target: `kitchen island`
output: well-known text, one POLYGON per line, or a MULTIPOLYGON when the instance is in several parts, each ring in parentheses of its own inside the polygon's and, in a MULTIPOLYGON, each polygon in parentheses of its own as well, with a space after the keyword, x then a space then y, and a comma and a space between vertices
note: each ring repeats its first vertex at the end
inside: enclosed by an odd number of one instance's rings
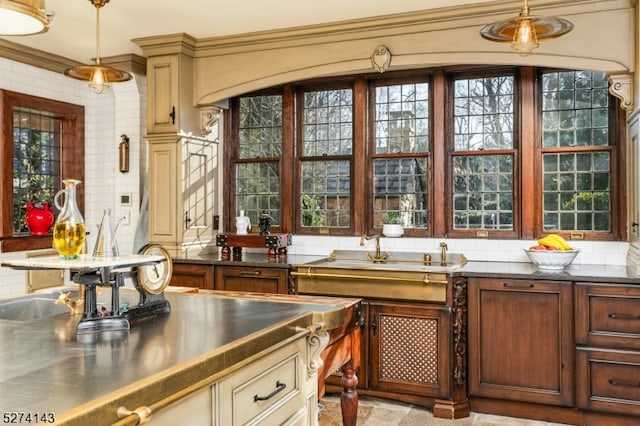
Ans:
MULTIPOLYGON (((243 297, 237 294, 188 294, 166 293, 172 312, 134 323, 130 330, 76 335, 77 317, 69 313, 26 321, 0 320, 0 359, 0 389, 3 413, 31 413, 45 419, 55 419, 56 424, 136 424, 141 417, 158 415, 169 424, 177 419, 165 414, 174 412, 183 417, 179 402, 193 395, 199 395, 192 400, 209 402, 195 413, 192 408, 181 420, 193 424, 190 416, 209 412, 214 424, 231 424, 237 420, 231 416, 252 412, 247 408, 263 397, 257 394, 265 390, 265 397, 291 410, 301 424, 314 424, 317 419, 317 370, 322 363, 318 362, 321 351, 328 343, 329 331, 341 327, 345 319, 345 312, 358 301, 353 299, 298 297, 277 298, 243 297), (232 401, 237 395, 237 388, 257 381, 256 394, 251 393, 249 402, 232 401), (286 390, 272 399, 268 396, 273 386, 286 390), (294 384, 274 380, 281 375, 290 378, 294 384), (272 371, 272 365, 261 365, 261 360, 269 360, 279 367, 272 371), (271 358, 281 352, 285 355, 282 360, 271 358), (251 372, 251 378, 243 378, 244 371, 251 372), (268 384, 260 382, 264 376, 268 384)), ((136 303, 138 292, 122 290, 121 303, 136 303)), ((269 415, 261 412, 255 412, 254 420, 269 415)))

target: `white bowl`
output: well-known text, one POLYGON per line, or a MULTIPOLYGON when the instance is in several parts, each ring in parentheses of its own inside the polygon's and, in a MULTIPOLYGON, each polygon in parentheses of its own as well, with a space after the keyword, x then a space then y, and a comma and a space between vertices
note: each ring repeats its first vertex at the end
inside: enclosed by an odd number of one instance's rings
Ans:
POLYGON ((567 250, 539 250, 523 249, 531 261, 539 267, 543 269, 563 269, 573 261, 580 251, 579 249, 567 250))
POLYGON ((383 224, 383 228, 382 232, 385 237, 400 237, 402 236, 404 232, 404 227, 400 224, 383 224))

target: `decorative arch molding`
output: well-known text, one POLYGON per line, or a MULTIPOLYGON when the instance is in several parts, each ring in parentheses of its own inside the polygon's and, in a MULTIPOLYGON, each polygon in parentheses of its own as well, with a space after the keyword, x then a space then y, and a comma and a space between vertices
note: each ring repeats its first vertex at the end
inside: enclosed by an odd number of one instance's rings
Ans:
POLYGON ((614 75, 632 72, 635 65, 635 10, 627 0, 608 0, 596 2, 579 0, 568 4, 543 2, 535 8, 537 13, 564 17, 572 21, 576 28, 564 37, 543 43, 533 56, 523 57, 513 52, 508 44, 490 42, 481 38, 478 32, 484 24, 503 18, 507 9, 484 5, 445 9, 303 28, 198 40, 194 56, 195 63, 194 104, 201 105, 216 102, 233 96, 284 83, 320 77, 372 72, 372 53, 380 44, 393 53, 393 59, 385 71, 436 66, 465 64, 526 65, 598 70, 614 75), (607 28, 607 38, 592 28, 607 28))
POLYGON ((215 103, 230 97, 279 84, 320 77, 372 72, 371 57, 376 46, 383 45, 394 55, 388 71, 435 66, 463 64, 501 64, 593 69, 613 75, 633 72, 635 65, 637 12, 629 0, 577 0, 570 2, 559 2, 555 0, 538 0, 536 4, 536 14, 558 16, 568 19, 576 26, 568 35, 543 43, 534 55, 522 57, 512 51, 508 44, 491 42, 480 38, 479 31, 485 25, 512 15, 519 3, 514 1, 485 3, 327 24, 223 37, 196 39, 186 34, 177 34, 149 37, 134 40, 148 57, 182 52, 187 46, 193 59, 193 104, 200 105, 215 103), (598 28, 607 28, 607 37, 602 35, 598 28))

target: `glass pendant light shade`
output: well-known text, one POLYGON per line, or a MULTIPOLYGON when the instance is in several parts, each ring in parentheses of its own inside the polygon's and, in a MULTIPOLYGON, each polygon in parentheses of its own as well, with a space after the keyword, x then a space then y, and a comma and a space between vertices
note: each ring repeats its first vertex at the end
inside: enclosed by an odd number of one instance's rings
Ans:
POLYGON ((132 79, 132 75, 128 72, 115 69, 101 64, 100 51, 100 28, 99 9, 110 1, 108 0, 89 0, 96 8, 96 52, 95 65, 84 65, 65 70, 64 74, 70 77, 80 80, 89 82, 88 86, 94 93, 99 94, 103 93, 109 89, 112 83, 125 82, 132 79))
POLYGON ((514 18, 497 22, 486 26, 481 29, 480 33, 483 38, 494 42, 511 43, 513 50, 523 56, 530 55, 535 49, 539 47, 539 42, 545 41, 557 38, 570 32, 573 28, 573 24, 567 20, 553 17, 539 17, 530 15, 527 0, 524 0, 522 9, 519 16, 514 18))
POLYGON ((119 70, 99 64, 95 65, 90 65, 80 66, 65 70, 64 74, 70 77, 80 80, 89 82, 89 86, 94 93, 99 94, 103 93, 109 89, 112 83, 123 82, 131 80, 132 76, 128 72, 119 70))
POLYGON ((50 24, 55 14, 51 11, 46 11, 45 0, 0 0, 0 35, 29 35, 47 32, 50 24))

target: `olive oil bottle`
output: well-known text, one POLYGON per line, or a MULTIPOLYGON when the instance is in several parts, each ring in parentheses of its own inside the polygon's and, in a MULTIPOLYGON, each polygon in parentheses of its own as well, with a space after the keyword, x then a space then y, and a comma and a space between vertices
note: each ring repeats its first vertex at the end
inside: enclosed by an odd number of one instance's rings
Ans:
POLYGON ((59 191, 54 198, 54 202, 56 206, 60 211, 53 229, 53 244, 59 255, 62 259, 69 260, 78 258, 85 242, 85 224, 76 202, 76 187, 82 182, 75 179, 64 179, 63 181, 65 188, 59 191), (59 200, 64 194, 64 204, 60 204, 59 200))

